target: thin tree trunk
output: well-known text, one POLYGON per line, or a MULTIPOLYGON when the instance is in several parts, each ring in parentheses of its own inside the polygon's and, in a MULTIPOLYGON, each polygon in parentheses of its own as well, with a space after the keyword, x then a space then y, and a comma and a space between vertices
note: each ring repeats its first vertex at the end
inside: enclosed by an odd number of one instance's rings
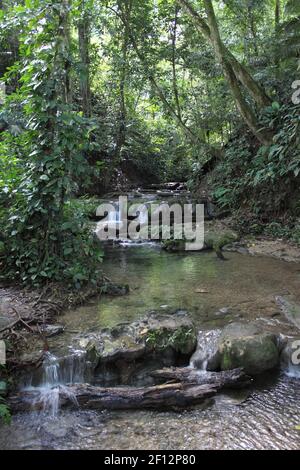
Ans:
POLYGON ((80 89, 82 104, 82 110, 85 117, 90 117, 91 113, 91 102, 90 79, 90 59, 89 55, 90 39, 90 23, 89 14, 86 10, 85 0, 81 0, 81 17, 78 23, 78 36, 80 59, 81 64, 80 83, 80 89))
POLYGON ((254 49, 255 54, 258 55, 257 36, 257 34, 255 22, 255 18, 253 10, 251 6, 249 6, 248 9, 249 27, 249 29, 251 33, 253 41, 254 49))
POLYGON ((171 36, 172 38, 172 67, 173 83, 173 87, 175 103, 177 111, 178 117, 182 120, 181 106, 180 105, 179 94, 177 82, 176 61, 176 55, 177 35, 178 17, 179 9, 178 5, 175 5, 175 12, 174 19, 171 36))
POLYGON ((124 24, 128 23, 129 38, 137 56, 141 63, 144 70, 145 74, 159 98, 165 106, 165 107, 172 117, 173 116, 188 138, 194 143, 202 143, 208 147, 208 152, 214 157, 220 156, 222 152, 218 149, 211 146, 207 146, 205 140, 201 140, 199 136, 194 133, 185 123, 182 118, 177 114, 176 110, 168 100, 153 74, 152 74, 143 54, 140 50, 137 43, 133 32, 131 28, 126 15, 123 10, 120 14, 112 8, 111 9, 116 15, 120 17, 124 24))
POLYGON ((281 13, 281 5, 280 0, 275 0, 275 30, 276 34, 278 33, 280 25, 281 13))
POLYGON ((148 79, 152 85, 156 93, 168 111, 177 121, 180 126, 189 138, 191 138, 193 142, 197 142, 198 138, 188 126, 184 122, 181 116, 178 115, 175 109, 172 105, 167 99, 163 91, 157 82, 156 79, 151 72, 144 58, 142 53, 141 53, 133 35, 131 31, 130 38, 135 51, 143 67, 148 79))
MULTIPOLYGON (((119 113, 118 126, 114 159, 114 166, 119 163, 122 149, 124 147, 126 140, 126 120, 127 116, 126 101, 126 86, 128 70, 128 58, 129 36, 129 28, 131 12, 132 8, 132 4, 131 0, 121 1, 124 5, 124 14, 126 15, 127 21, 126 23, 123 23, 124 27, 122 38, 122 63, 120 72, 119 95, 119 113)), ((119 0, 118 5, 119 10, 123 9, 121 3, 119 0)))
MULTIPOLYGON (((247 90, 251 96, 255 101, 257 105, 260 109, 265 107, 271 104, 271 99, 267 95, 264 90, 253 78, 244 65, 240 63, 221 41, 221 46, 223 51, 223 55, 227 57, 230 63, 234 73, 238 79, 247 90)), ((211 32, 210 28, 206 22, 199 14, 189 2, 188 0, 177 0, 182 7, 187 11, 194 20, 195 24, 202 35, 210 42, 212 42, 211 32)))
POLYGON ((275 35, 276 39, 275 56, 275 61, 277 76, 277 78, 279 78, 279 74, 280 54, 279 38, 280 30, 281 8, 281 5, 280 0, 275 0, 275 35))
MULTIPOLYGON (((63 8, 61 9, 60 22, 60 26, 59 30, 61 47, 61 57, 64 61, 63 68, 61 64, 59 65, 62 69, 62 100, 65 106, 70 106, 72 102, 71 72, 71 63, 70 56, 71 42, 70 19, 70 0, 63 0, 62 3, 63 8)), ((65 159, 65 170, 69 178, 73 177, 70 173, 70 151, 67 146, 64 151, 65 159)), ((64 206, 65 199, 66 195, 66 189, 64 185, 62 185, 61 193, 60 208, 60 214, 62 213, 64 206)))
POLYGON ((260 142, 265 145, 270 145, 272 141, 272 136, 262 129, 253 111, 245 99, 242 93, 236 76, 230 61, 225 53, 224 47, 220 37, 218 26, 211 0, 204 0, 205 9, 208 19, 208 23, 210 30, 212 44, 219 62, 222 66, 226 80, 227 80, 238 109, 244 120, 250 129, 260 142))

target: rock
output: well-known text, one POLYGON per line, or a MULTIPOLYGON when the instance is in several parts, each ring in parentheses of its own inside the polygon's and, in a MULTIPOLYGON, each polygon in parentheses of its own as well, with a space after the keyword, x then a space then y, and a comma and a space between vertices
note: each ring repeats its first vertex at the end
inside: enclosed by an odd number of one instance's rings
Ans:
POLYGON ((42 329, 43 333, 47 336, 45 337, 53 337, 63 333, 65 328, 63 325, 55 324, 57 325, 44 325, 42 329))
POLYGON ((278 336, 267 332, 263 332, 253 323, 244 324, 242 323, 233 323, 221 330, 219 329, 207 331, 200 331, 198 334, 197 349, 190 361, 191 366, 197 369, 212 371, 226 371, 240 368, 244 369, 245 373, 252 376, 257 375, 265 371, 273 369, 279 365, 279 360, 280 354, 286 342, 282 336, 278 336))
POLYGON ((248 375, 257 375, 265 371, 273 369, 277 367, 279 363, 279 340, 276 335, 269 333, 264 333, 253 324, 249 324, 233 323, 224 329, 220 338, 218 348, 220 356, 220 366, 221 370, 229 370, 242 367, 248 375))
POLYGON ((178 358, 185 358, 186 363, 195 350, 196 344, 196 332, 193 324, 188 316, 181 311, 171 315, 150 312, 146 317, 139 321, 129 324, 123 324, 111 329, 102 330, 98 333, 91 334, 87 337, 79 338, 79 347, 86 351, 86 358, 92 365, 100 382, 99 375, 102 379, 109 377, 108 383, 113 377, 121 383, 128 383, 134 374, 145 375, 148 366, 155 367, 177 365, 178 358))
POLYGON ((31 352, 24 353, 20 356, 19 361, 19 365, 21 365, 24 367, 30 366, 38 364, 42 361, 44 355, 44 351, 41 349, 37 350, 35 350, 31 352))
POLYGON ((171 239, 169 240, 164 240, 162 243, 162 247, 165 251, 170 252, 181 252, 186 251, 186 241, 184 240, 177 240, 171 239))
POLYGON ((276 299, 277 304, 279 305, 286 318, 299 329, 300 329, 300 305, 296 303, 291 300, 287 300, 286 298, 281 296, 277 296, 276 299))
POLYGON ((230 314, 230 309, 225 307, 226 308, 222 308, 216 312, 216 316, 218 316, 222 317, 226 316, 230 314))
POLYGON ((188 316, 182 314, 180 310, 178 315, 170 315, 150 314, 142 331, 139 330, 138 335, 144 335, 145 340, 148 351, 162 351, 169 348, 183 355, 191 355, 195 349, 196 345, 196 331, 192 322, 188 316))
POLYGON ((225 246, 238 240, 238 235, 234 232, 232 230, 226 229, 209 229, 209 230, 205 232, 205 248, 208 249, 213 249, 222 248, 225 246))
POLYGON ((127 285, 119 285, 111 283, 107 283, 103 285, 102 289, 102 293, 106 295, 113 296, 123 296, 128 294, 129 292, 129 286, 127 285))
MULTIPOLYGON (((233 243, 238 241, 239 237, 238 234, 225 226, 215 221, 211 223, 207 222, 205 226, 204 247, 200 251, 211 249, 220 254, 223 247, 228 246, 233 243)), ((181 240, 171 239, 169 240, 164 240, 162 243, 162 248, 169 252, 182 252, 186 250, 186 239, 181 240)))

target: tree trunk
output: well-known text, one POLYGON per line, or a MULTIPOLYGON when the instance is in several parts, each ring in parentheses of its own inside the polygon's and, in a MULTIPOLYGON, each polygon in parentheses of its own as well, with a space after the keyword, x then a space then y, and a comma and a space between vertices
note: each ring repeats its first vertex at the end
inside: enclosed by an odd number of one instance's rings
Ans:
POLYGON ((211 0, 204 0, 205 9, 208 19, 208 23, 210 31, 212 44, 219 62, 222 66, 226 80, 227 80, 238 109, 245 122, 253 133, 262 144, 266 145, 270 145, 272 141, 272 136, 266 131, 262 130, 253 110, 251 108, 245 99, 242 93, 236 76, 230 61, 225 53, 224 47, 220 37, 218 26, 211 0))
POLYGON ((280 0, 275 0, 275 30, 276 34, 278 33, 280 25, 281 11, 281 5, 280 0))
POLYGON ((276 39, 275 56, 275 61, 277 76, 277 78, 279 78, 279 74, 280 56, 280 47, 279 43, 280 35, 280 29, 281 9, 281 5, 280 0, 275 0, 275 35, 276 39))
MULTIPOLYGON (((119 163, 122 149, 125 144, 126 140, 126 119, 127 115, 126 104, 126 86, 128 70, 128 58, 129 36, 129 28, 132 5, 132 1, 125 0, 127 1, 121 0, 124 5, 124 14, 127 18, 127 22, 122 24, 124 27, 122 37, 122 53, 122 63, 120 72, 119 95, 119 114, 117 134, 116 141, 116 146, 114 158, 113 166, 115 166, 119 163)), ((120 12, 123 6, 119 0, 118 5, 120 12)))
POLYGON ((212 385, 217 390, 228 388, 242 388, 247 386, 251 383, 251 379, 246 375, 242 369, 236 369, 231 371, 217 372, 208 372, 202 373, 198 370, 186 367, 184 368, 166 368, 161 370, 157 370, 151 373, 151 376, 158 379, 169 380, 167 381, 174 380, 187 384, 208 385, 212 385))
MULTIPOLYGON (((260 109, 270 105, 271 104, 271 100, 267 95, 262 87, 256 82, 248 71, 246 67, 237 60, 231 52, 227 49, 225 45, 221 41, 221 46, 223 51, 223 55, 227 57, 230 63, 234 73, 236 77, 242 84, 245 87, 260 109)), ((210 28, 204 19, 203 19, 189 2, 188 0, 177 0, 184 8, 190 15, 194 20, 196 26, 202 35, 210 42, 212 42, 212 37, 210 28)))
MULTIPOLYGON (((170 115, 174 117, 187 136, 194 142, 200 139, 196 136, 193 132, 183 121, 181 116, 177 114, 176 109, 172 105, 167 99, 163 91, 157 82, 155 78, 151 72, 143 56, 143 55, 138 46, 132 31, 130 29, 130 39, 134 49, 144 69, 146 75, 148 79, 152 85, 157 95, 165 106, 170 115)), ((123 17, 125 22, 127 20, 123 17)))
POLYGON ((178 19, 179 7, 175 4, 175 9, 174 20, 171 34, 172 42, 172 66, 173 84, 173 88, 175 103, 177 111, 178 116, 181 120, 182 119, 181 108, 180 104, 178 87, 177 83, 176 62, 176 55, 177 33, 178 19))
POLYGON ((84 117, 90 117, 91 113, 91 102, 90 79, 90 59, 89 55, 90 39, 90 23, 89 14, 86 10, 85 0, 81 0, 81 17, 78 23, 78 36, 80 59, 81 64, 80 83, 80 89, 82 104, 82 109, 84 117))
POLYGON ((200 143, 207 146, 207 152, 214 156, 219 156, 223 153, 219 149, 209 146, 206 144, 205 140, 203 140, 190 129, 183 120, 181 116, 179 116, 176 110, 166 97, 163 91, 159 85, 156 79, 152 73, 146 61, 144 56, 139 47, 136 41, 135 36, 129 24, 127 15, 122 11, 119 13, 113 10, 115 14, 116 14, 120 17, 124 24, 128 25, 129 38, 133 48, 144 69, 145 74, 152 86, 157 95, 164 105, 166 109, 172 117, 174 117, 178 124, 182 129, 187 137, 194 143, 200 143))
MULTIPOLYGON (((129 387, 115 388, 106 388, 96 387, 86 384, 58 387, 60 407, 79 407, 83 409, 112 410, 143 409, 157 409, 186 408, 200 403, 216 394, 215 388, 211 385, 185 385, 177 383, 143 388, 133 388, 129 387)), ((10 398, 9 403, 12 411, 40 410, 44 409, 45 403, 43 396, 39 391, 24 391, 15 396, 10 398)))

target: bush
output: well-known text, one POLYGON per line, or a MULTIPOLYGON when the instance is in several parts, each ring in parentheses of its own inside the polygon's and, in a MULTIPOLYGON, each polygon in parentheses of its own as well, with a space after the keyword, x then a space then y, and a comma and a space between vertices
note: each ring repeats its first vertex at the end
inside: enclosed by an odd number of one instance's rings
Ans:
POLYGON ((285 105, 281 109, 278 103, 273 103, 272 107, 266 108, 262 117, 262 125, 276 128, 277 132, 270 147, 263 146, 257 149, 254 145, 252 138, 248 132, 237 133, 234 139, 228 144, 224 158, 214 173, 212 179, 215 200, 220 206, 235 210, 247 207, 255 215, 260 218, 269 220, 280 216, 288 211, 296 215, 300 214, 299 195, 300 167, 300 106, 285 105))

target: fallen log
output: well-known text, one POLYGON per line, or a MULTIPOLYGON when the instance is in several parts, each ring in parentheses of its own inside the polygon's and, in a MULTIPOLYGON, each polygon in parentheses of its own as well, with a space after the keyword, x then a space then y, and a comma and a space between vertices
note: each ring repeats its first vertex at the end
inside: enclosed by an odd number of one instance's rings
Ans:
POLYGON ((247 386, 251 383, 252 379, 246 375, 243 369, 238 369, 220 372, 207 372, 188 367, 182 368, 176 368, 172 367, 154 371, 150 373, 153 378, 165 380, 169 381, 174 380, 185 384, 206 385, 211 385, 217 390, 229 388, 242 388, 247 386))
MULTIPOLYGON (((128 387, 116 388, 107 388, 97 387, 86 384, 56 387, 52 392, 58 394, 59 407, 78 407, 82 409, 111 410, 142 409, 160 409, 185 408, 199 404, 208 398, 213 397, 216 393, 216 389, 211 385, 190 385, 178 383, 141 388, 128 387)), ((17 395, 10 398, 9 403, 12 411, 43 410, 50 401, 51 391, 49 391, 49 397, 45 396, 45 391, 33 390, 21 392, 17 395)))

